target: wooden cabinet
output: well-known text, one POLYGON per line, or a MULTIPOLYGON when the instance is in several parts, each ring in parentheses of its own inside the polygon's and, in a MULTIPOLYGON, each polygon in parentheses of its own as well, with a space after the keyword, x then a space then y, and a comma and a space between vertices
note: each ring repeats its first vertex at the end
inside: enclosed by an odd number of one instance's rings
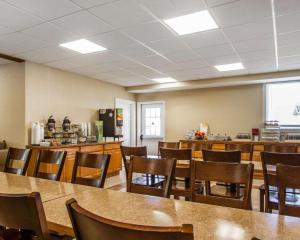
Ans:
MULTIPOLYGON (((38 154, 40 150, 65 151, 67 151, 66 159, 61 178, 61 181, 69 182, 71 179, 75 157, 77 151, 90 153, 107 154, 111 154, 111 157, 108 171, 108 175, 117 175, 122 168, 122 159, 121 152, 120 148, 121 142, 113 142, 111 143, 89 144, 70 145, 66 146, 48 147, 32 146, 28 146, 28 148, 32 148, 33 152, 29 165, 27 172, 27 176, 33 176, 34 170, 37 160, 38 154)), ((95 169, 85 168, 79 168, 78 175, 81 176, 94 176, 99 174, 99 170, 95 169)), ((43 171, 48 172, 56 172, 56 167, 45 165, 46 166, 41 166, 43 171)))

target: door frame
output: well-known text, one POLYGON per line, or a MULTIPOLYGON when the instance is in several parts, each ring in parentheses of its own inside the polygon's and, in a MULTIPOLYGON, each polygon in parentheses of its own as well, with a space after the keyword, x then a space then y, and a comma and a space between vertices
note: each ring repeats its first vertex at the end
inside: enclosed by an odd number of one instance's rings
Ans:
POLYGON ((117 108, 117 102, 121 102, 128 104, 130 104, 131 108, 131 112, 130 113, 131 117, 130 128, 130 141, 132 145, 136 145, 137 144, 137 140, 136 123, 136 101, 119 98, 116 97, 115 100, 115 108, 117 108))
MULTIPOLYGON (((165 101, 140 101, 142 102, 137 102, 137 145, 140 144, 140 136, 142 131, 141 131, 142 126, 142 122, 141 117, 142 109, 141 109, 143 104, 162 104, 162 138, 164 141, 165 137, 165 131, 166 133, 165 124, 165 110, 166 106, 165 101)), ((155 139, 154 137, 153 139, 155 139)))

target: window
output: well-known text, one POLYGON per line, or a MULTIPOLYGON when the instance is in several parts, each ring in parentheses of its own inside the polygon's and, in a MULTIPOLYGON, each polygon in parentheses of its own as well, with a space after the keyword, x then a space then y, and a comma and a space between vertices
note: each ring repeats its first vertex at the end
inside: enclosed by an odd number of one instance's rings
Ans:
POLYGON ((300 126, 300 82, 291 82, 287 83, 282 83, 266 84, 266 121, 273 120, 279 120, 280 125, 293 126, 300 126))
POLYGON ((159 103, 155 104, 143 104, 141 105, 142 115, 142 133, 144 137, 149 138, 159 138, 163 137, 163 104, 159 103))

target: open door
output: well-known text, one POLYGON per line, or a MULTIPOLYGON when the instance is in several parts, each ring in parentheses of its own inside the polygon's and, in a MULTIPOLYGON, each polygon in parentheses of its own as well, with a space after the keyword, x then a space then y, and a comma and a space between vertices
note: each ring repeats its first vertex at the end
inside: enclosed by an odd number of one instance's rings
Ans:
POLYGON ((165 103, 161 101, 157 101, 153 102, 138 102, 137 107, 138 105, 138 112, 137 116, 138 124, 137 122, 138 142, 138 146, 147 146, 148 154, 151 155, 157 155, 158 148, 158 141, 163 141, 165 136, 165 103))

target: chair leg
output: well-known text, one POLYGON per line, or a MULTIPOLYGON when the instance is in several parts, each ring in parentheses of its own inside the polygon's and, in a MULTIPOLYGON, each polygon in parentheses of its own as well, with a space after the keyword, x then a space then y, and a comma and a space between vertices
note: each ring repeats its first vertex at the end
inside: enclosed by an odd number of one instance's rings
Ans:
POLYGON ((260 212, 264 212, 264 204, 265 206, 264 201, 264 191, 261 189, 259 190, 260 194, 260 212))

